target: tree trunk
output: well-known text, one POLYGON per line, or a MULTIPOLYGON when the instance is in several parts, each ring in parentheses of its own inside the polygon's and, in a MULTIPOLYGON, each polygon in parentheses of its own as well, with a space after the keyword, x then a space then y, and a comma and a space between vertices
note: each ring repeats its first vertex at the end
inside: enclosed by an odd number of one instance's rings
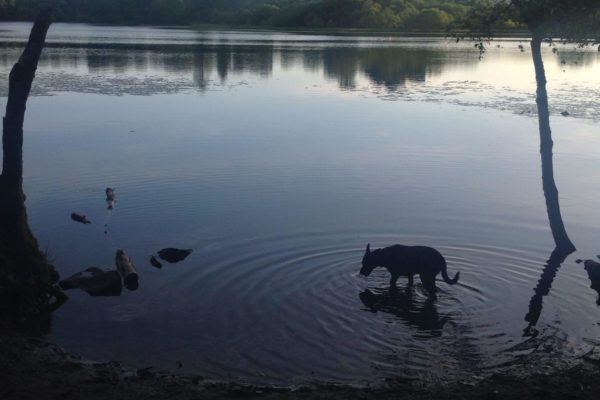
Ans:
POLYGON ((3 167, 0 179, 0 240, 7 246, 17 249, 27 243, 35 241, 27 223, 27 218, 22 187, 23 179, 23 126, 26 104, 44 44, 47 31, 51 22, 51 15, 50 10, 44 10, 38 17, 32 29, 28 44, 18 61, 10 72, 9 81, 9 90, 5 116, 3 120, 3 134, 2 138, 3 150, 3 167))
POLYGON ((537 88, 537 96, 536 100, 538 112, 539 129, 540 137, 540 149, 542 165, 542 172, 543 188, 551 231, 557 248, 567 251, 572 252, 576 250, 565 229, 561 214, 559 200, 559 194, 555 183, 553 171, 553 143, 550 125, 548 98, 546 86, 546 76, 541 51, 541 46, 543 37, 534 33, 531 43, 533 61, 535 69, 537 88))
POLYGON ((38 17, 32 29, 27 46, 10 73, 6 112, 3 122, 3 133, 2 137, 3 153, 2 173, 0 177, 0 304, 1 322, 5 323, 9 320, 19 326, 38 331, 47 329, 49 325, 49 285, 58 278, 52 267, 48 263, 28 225, 23 188, 23 125, 27 101, 51 20, 51 10, 44 10, 38 17))
POLYGON ((44 10, 38 17, 32 29, 28 43, 20 58, 11 71, 9 78, 9 92, 7 101, 6 114, 3 120, 3 148, 4 154, 2 175, 5 184, 12 188, 22 189, 22 160, 23 126, 26 104, 46 37, 51 21, 51 15, 50 10, 44 10))
POLYGON ((531 44, 533 61, 535 69, 537 88, 537 101, 540 141, 540 147, 542 170, 543 189, 551 231, 556 246, 544 268, 529 304, 529 309, 525 319, 529 324, 524 331, 524 336, 536 336, 538 333, 535 327, 541 315, 543 307, 543 298, 549 294, 555 277, 559 269, 568 256, 576 250, 565 229, 561 214, 559 200, 559 194, 555 183, 553 169, 553 143, 550 124, 548 100, 546 85, 546 77, 541 52, 542 36, 534 34, 531 44))

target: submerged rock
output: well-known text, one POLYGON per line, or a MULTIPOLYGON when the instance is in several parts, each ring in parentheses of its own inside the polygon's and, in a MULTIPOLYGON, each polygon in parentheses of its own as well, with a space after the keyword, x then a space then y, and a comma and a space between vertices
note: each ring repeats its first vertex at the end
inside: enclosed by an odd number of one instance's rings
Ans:
POLYGON ((584 263, 584 269, 586 270, 589 279, 591 283, 590 287, 598 293, 597 304, 600 305, 600 263, 596 261, 592 260, 579 260, 575 261, 580 264, 580 263, 584 263))
POLYGON ((59 282, 60 288, 64 290, 79 289, 86 291, 90 296, 121 296, 122 286, 121 277, 118 271, 114 270, 106 271, 96 267, 91 267, 68 278, 59 282))
POLYGON ((589 276, 593 283, 595 282, 598 289, 600 289, 600 263, 593 260, 585 260, 584 263, 585 270, 587 271, 589 276))
POLYGON ((170 263, 176 263, 185 260, 192 252, 192 250, 184 249, 166 248, 159 251, 158 254, 161 259, 170 263))
POLYGON ((72 213, 71 215, 71 219, 76 222, 84 224, 91 224, 92 222, 88 220, 86 216, 81 214, 76 213, 72 213))
POLYGON ((161 269, 163 266, 158 260, 155 256, 152 256, 150 260, 151 265, 159 269, 161 269))

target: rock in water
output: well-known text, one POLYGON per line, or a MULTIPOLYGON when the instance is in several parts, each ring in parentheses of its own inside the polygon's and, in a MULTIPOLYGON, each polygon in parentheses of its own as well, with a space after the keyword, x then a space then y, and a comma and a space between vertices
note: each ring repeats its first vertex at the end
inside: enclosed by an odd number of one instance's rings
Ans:
POLYGON ((90 222, 85 215, 83 215, 76 213, 72 213, 71 215, 71 219, 76 222, 84 224, 91 224, 91 220, 90 222))
POLYGON ((598 294, 597 304, 600 305, 600 263, 593 260, 585 260, 584 263, 585 269, 588 274, 588 278, 590 279, 591 284, 591 288, 595 290, 598 294))
POLYGON ((161 269, 163 266, 158 260, 155 256, 152 256, 150 260, 151 265, 159 269, 161 269))
POLYGON ((68 278, 59 282, 59 286, 64 290, 75 289, 80 289, 85 291, 92 296, 121 296, 122 286, 121 277, 118 271, 114 270, 108 271, 104 271, 99 268, 91 267, 68 278))
POLYGON ((171 248, 166 248, 159 251, 158 254, 161 259, 166 261, 170 263, 176 263, 185 260, 192 252, 192 250, 181 249, 171 248))
POLYGON ((589 272, 590 272, 596 276, 599 281, 600 279, 600 263, 593 260, 585 260, 584 263, 585 269, 589 272))

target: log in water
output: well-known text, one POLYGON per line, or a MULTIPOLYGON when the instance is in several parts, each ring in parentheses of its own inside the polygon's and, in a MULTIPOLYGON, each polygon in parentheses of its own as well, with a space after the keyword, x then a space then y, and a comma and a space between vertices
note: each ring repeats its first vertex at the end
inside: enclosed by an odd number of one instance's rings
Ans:
POLYGON ((118 250, 116 254, 116 265, 119 272, 123 278, 123 282, 125 287, 130 290, 137 290, 139 283, 139 277, 137 272, 130 258, 126 254, 123 250, 118 250))

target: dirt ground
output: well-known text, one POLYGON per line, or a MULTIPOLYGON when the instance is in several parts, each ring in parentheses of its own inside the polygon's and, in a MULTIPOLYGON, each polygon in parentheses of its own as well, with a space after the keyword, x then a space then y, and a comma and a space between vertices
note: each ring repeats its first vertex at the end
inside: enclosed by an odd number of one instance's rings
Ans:
POLYGON ((343 385, 321 384, 282 388, 250 386, 228 382, 224 383, 206 382, 200 377, 186 377, 158 373, 151 369, 126 369, 116 362, 106 363, 97 363, 82 359, 43 339, 21 335, 11 331, 0 331, 0 400, 99 399, 222 399, 341 399, 498 399, 600 399, 600 365, 591 361, 583 361, 578 365, 561 371, 522 377, 511 374, 496 374, 477 383, 442 383, 426 387, 416 382, 392 383, 378 387, 358 387, 343 385))

